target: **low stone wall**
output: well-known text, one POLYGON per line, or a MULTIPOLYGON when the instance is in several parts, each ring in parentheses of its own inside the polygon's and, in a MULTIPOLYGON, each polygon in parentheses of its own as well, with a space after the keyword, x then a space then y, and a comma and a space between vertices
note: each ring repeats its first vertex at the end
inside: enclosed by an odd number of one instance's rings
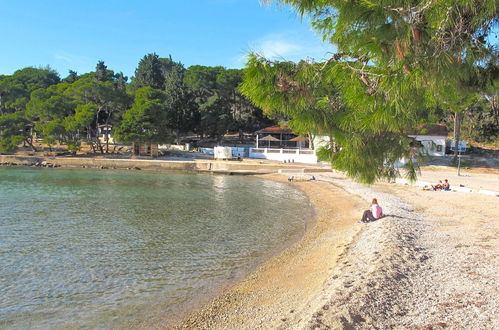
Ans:
MULTIPOLYGON (((55 167, 91 168, 110 169, 127 169, 163 171, 205 172, 223 173, 230 174, 255 174, 276 173, 283 168, 288 168, 283 164, 262 164, 238 162, 200 161, 176 161, 145 159, 119 159, 97 158, 63 157, 44 157, 30 156, 0 155, 0 164, 6 164, 32 166, 55 167)), ((305 166, 308 172, 314 170, 309 166, 305 166)), ((293 168, 301 168, 294 164, 293 168)), ((318 168, 316 170, 325 170, 318 168)))

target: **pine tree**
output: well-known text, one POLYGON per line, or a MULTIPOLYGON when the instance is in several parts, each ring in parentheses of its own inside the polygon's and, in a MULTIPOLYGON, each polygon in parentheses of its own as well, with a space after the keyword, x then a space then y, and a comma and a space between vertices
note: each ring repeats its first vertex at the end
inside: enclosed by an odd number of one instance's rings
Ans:
POLYGON ((247 64, 243 92, 265 110, 286 114, 298 128, 333 137, 340 148, 329 148, 320 152, 321 157, 331 161, 334 168, 345 171, 349 176, 363 182, 371 183, 379 179, 392 178, 398 174, 394 164, 401 158, 409 159, 406 167, 409 179, 415 179, 418 165, 412 161, 418 156, 417 149, 411 148, 407 132, 422 123, 429 122, 434 109, 458 104, 468 91, 465 84, 476 76, 485 62, 497 67, 497 48, 489 43, 488 36, 497 20, 496 0, 444 0, 440 1, 392 0, 351 1, 337 0, 279 0, 278 3, 291 5, 301 16, 310 17, 312 26, 326 41, 336 45, 338 52, 326 63, 302 62, 297 64, 288 62, 271 62, 253 53, 247 64))
POLYGON ((171 131, 168 127, 168 117, 165 105, 165 95, 162 91, 148 87, 142 87, 135 92, 135 100, 131 108, 126 111, 123 115, 123 119, 115 131, 115 138, 119 141, 125 142, 154 143, 160 143, 171 142, 171 131))
POLYGON ((130 88, 133 91, 143 87, 153 87, 151 88, 162 90, 164 85, 164 78, 162 66, 161 62, 158 55, 154 53, 146 55, 141 59, 137 68, 135 71, 135 75, 132 80, 130 88))

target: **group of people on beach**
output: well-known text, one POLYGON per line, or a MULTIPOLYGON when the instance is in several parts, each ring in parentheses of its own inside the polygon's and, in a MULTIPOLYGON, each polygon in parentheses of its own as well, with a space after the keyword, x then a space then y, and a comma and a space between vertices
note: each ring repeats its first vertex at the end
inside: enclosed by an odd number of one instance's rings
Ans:
POLYGON ((431 185, 431 187, 430 187, 426 185, 423 188, 424 191, 450 191, 450 185, 447 179, 444 179, 444 182, 441 180, 438 181, 440 182, 435 185, 431 185))
POLYGON ((291 177, 288 177, 288 182, 299 181, 314 181, 316 180, 315 176, 311 176, 310 178, 306 179, 297 179, 293 176, 289 176, 291 177))

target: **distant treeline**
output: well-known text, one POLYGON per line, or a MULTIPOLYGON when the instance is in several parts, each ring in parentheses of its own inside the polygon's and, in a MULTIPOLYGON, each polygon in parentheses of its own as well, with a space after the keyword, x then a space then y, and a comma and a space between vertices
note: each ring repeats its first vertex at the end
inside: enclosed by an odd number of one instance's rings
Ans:
POLYGON ((41 136, 46 144, 51 145, 57 142, 68 146, 71 151, 79 150, 82 142, 90 143, 95 151, 108 152, 109 146, 98 139, 98 128, 108 125, 113 126, 113 138, 120 142, 129 143, 136 142, 161 143, 177 141, 187 132, 192 132, 202 137, 209 137, 219 140, 229 132, 251 132, 271 124, 271 120, 264 117, 262 109, 255 106, 239 92, 238 86, 242 83, 242 70, 197 65, 187 68, 170 58, 161 58, 155 54, 148 54, 141 59, 131 81, 121 73, 108 69, 103 60, 97 63, 95 71, 79 75, 76 71, 70 71, 68 76, 62 79, 52 68, 25 68, 17 71, 12 75, 0 75, 0 151, 14 151, 21 142, 34 148, 33 136, 41 136))

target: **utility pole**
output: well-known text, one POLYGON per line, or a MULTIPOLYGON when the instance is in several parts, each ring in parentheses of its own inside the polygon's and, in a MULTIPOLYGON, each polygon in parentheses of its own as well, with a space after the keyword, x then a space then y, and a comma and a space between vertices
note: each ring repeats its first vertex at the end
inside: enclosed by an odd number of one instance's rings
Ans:
POLYGON ((460 171, 461 155, 461 150, 459 147, 458 154, 458 171, 457 175, 460 176, 460 171))

